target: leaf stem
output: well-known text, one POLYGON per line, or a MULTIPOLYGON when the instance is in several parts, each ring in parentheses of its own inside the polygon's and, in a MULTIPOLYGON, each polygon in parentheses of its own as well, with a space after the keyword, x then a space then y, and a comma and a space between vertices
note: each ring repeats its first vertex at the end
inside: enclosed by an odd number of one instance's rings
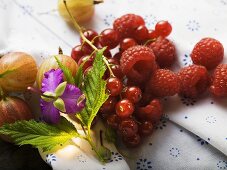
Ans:
POLYGON ((87 136, 87 133, 83 125, 82 124, 81 122, 81 126, 83 131, 86 136, 87 136))
POLYGON ((89 134, 87 137, 88 144, 89 143, 94 151, 98 157, 100 161, 104 163, 105 161, 97 149, 93 141, 92 140, 91 136, 89 134))

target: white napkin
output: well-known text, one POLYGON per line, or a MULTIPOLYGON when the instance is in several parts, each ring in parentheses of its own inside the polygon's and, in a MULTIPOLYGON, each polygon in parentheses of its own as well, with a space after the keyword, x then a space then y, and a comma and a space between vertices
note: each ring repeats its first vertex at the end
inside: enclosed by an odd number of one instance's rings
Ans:
MULTIPOLYGON (((222 153, 227 154, 227 121, 226 104, 225 99, 214 99, 206 95, 197 101, 191 101, 187 99, 182 99, 178 97, 171 97, 164 101, 165 114, 174 124, 168 121, 163 120, 158 127, 159 130, 155 131, 154 135, 147 139, 141 147, 129 151, 122 147, 120 147, 131 169, 227 169, 227 158, 222 153), (181 125, 180 129, 175 124, 181 125), (194 136, 193 134, 200 136, 198 137, 194 136), (212 147, 213 145, 217 150, 212 147)), ((178 53, 178 59, 181 66, 189 65, 191 62, 189 55, 193 47, 201 38, 209 36, 217 39, 221 41, 225 48, 227 48, 227 22, 227 0, 198 0, 195 2, 188 0, 183 1, 179 0, 161 0, 157 1, 153 0, 124 0, 120 1, 106 0, 104 4, 96 6, 96 13, 92 21, 85 26, 88 28, 92 28, 100 32, 103 28, 112 27, 112 23, 115 18, 126 13, 135 13, 144 17, 149 28, 154 28, 154 24, 159 20, 169 20, 173 27, 173 31, 170 37, 176 45, 178 53)), ((57 0, 48 1, 42 0, 0 0, 0 21, 2 21, 0 32, 0 54, 12 50, 24 51, 33 55, 39 64, 46 57, 57 53, 59 45, 65 53, 70 55, 71 48, 79 42, 78 36, 59 16, 56 10, 57 0)), ((41 153, 42 158, 54 167, 52 168, 65 170, 69 165, 74 169, 82 169, 82 167, 89 169, 117 169, 113 166, 103 167, 97 163, 94 167, 95 159, 82 162, 84 166, 72 166, 77 162, 84 159, 83 155, 88 156, 85 152, 80 151, 75 146, 69 145, 65 149, 72 146, 75 152, 74 155, 75 160, 68 159, 67 155, 58 157, 58 153, 41 153), (80 152, 82 156, 75 155, 80 152)), ((113 157, 118 164, 122 165, 123 160, 117 161, 121 157, 118 152, 114 149, 113 157)))

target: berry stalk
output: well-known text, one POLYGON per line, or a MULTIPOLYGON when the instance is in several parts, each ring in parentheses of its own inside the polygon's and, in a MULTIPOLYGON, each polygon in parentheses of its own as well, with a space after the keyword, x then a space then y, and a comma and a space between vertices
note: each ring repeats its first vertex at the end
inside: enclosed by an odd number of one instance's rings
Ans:
MULTIPOLYGON (((79 33, 81 37, 84 41, 85 42, 91 46, 95 51, 98 51, 98 48, 94 45, 85 37, 81 28, 78 23, 77 23, 75 19, 71 14, 69 10, 67 5, 66 0, 64 0, 64 4, 67 11, 70 16, 71 20, 72 18, 73 25, 74 25, 76 29, 79 33)), ((103 59, 105 63, 106 64, 108 69, 109 69, 111 76, 115 77, 106 58, 104 56, 103 59)))

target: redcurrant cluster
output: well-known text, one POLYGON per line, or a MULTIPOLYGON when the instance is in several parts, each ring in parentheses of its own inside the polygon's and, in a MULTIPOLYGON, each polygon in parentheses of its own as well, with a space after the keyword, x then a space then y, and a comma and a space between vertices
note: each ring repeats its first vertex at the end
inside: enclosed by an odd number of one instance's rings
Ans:
MULTIPOLYGON (((150 94, 145 86, 148 79, 153 72, 160 67, 156 63, 155 55, 149 45, 159 37, 163 39, 171 33, 172 27, 167 21, 161 21, 157 23, 154 30, 148 30, 142 17, 134 14, 128 14, 114 20, 113 28, 104 29, 99 35, 95 30, 88 29, 83 32, 84 36, 90 41, 99 49, 105 47, 107 47, 104 54, 109 64, 111 71, 107 70, 103 78, 105 79, 107 83, 106 87, 110 96, 100 109, 99 114, 110 128, 114 129, 125 144, 132 147, 137 146, 140 142, 142 137, 150 135, 152 133, 154 125, 158 122, 162 114, 162 107, 160 101, 150 94), (112 56, 111 50, 119 46, 119 52, 112 56)), ((83 69, 85 75, 92 66, 93 60, 94 60, 92 47, 81 39, 80 40, 81 44, 72 49, 71 57, 80 65, 84 62, 83 69)))

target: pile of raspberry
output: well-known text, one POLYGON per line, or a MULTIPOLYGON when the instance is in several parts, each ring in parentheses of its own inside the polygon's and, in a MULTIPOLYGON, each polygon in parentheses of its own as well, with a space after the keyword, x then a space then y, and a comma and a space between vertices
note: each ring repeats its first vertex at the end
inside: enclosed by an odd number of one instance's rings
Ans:
MULTIPOLYGON (((83 32, 84 36, 94 44, 98 48, 107 47, 104 54, 108 61, 112 71, 107 70, 103 78, 108 82, 106 86, 110 96, 100 109, 99 114, 102 118, 108 127, 114 129, 118 137, 122 139, 126 146, 134 147, 140 144, 142 138, 151 135, 155 126, 159 121, 162 115, 162 110, 161 99, 170 96, 178 95, 190 98, 197 98, 202 94, 209 90, 210 93, 216 96, 227 96, 227 64, 221 64, 224 54, 224 49, 222 45, 218 40, 211 38, 204 38, 197 43, 191 53, 192 65, 182 68, 177 72, 172 71, 173 66, 177 58, 175 46, 171 40, 167 39, 172 30, 171 24, 167 21, 160 21, 156 23, 154 30, 146 28, 144 19, 141 16, 133 14, 126 14, 115 20, 113 24, 113 28, 108 28, 104 30, 99 34, 95 30, 88 29, 83 32), (113 55, 113 51, 118 51, 113 55)), ((91 68, 94 59, 93 55, 93 49, 81 39, 81 44, 72 49, 71 57, 80 65, 84 62, 83 68, 84 74, 91 68)))

